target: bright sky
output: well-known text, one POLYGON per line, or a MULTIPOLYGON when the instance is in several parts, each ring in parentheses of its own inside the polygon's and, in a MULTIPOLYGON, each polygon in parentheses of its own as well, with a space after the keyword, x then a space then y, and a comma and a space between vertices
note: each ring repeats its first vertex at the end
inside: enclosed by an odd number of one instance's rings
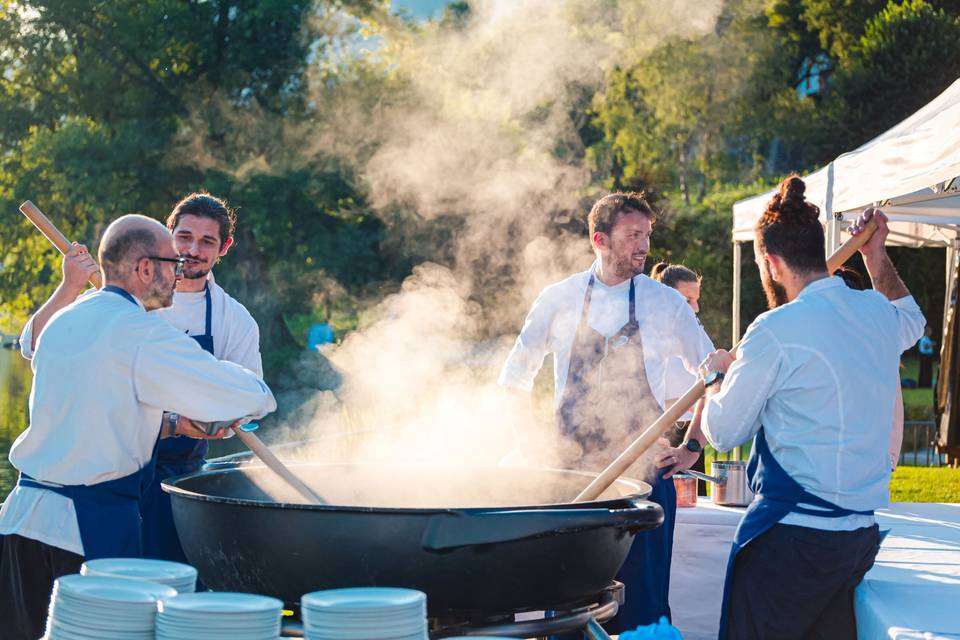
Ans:
POLYGON ((418 18, 427 19, 439 16, 447 4, 449 0, 392 0, 391 5, 392 10, 404 9, 412 15, 418 18))

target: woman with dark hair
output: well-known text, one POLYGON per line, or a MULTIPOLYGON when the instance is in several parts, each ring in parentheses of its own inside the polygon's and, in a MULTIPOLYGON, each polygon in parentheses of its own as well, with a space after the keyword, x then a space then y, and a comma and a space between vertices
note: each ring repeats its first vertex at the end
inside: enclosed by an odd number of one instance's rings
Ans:
POLYGON ((856 236, 873 219, 878 228, 859 251, 876 290, 855 291, 827 272, 823 231, 817 207, 804 199, 805 184, 795 175, 783 181, 756 227, 755 254, 771 310, 754 319, 738 346, 736 357, 724 351, 713 352, 700 368, 708 387, 700 425, 709 442, 721 452, 753 439, 749 477, 758 492, 737 529, 728 564, 721 618, 720 639, 756 639, 857 638, 853 591, 873 564, 881 541, 873 511, 888 506, 890 469, 886 463, 901 353, 915 343, 926 324, 921 310, 898 275, 884 247, 889 232, 884 214, 867 208, 850 230, 856 236))
MULTIPOLYGON (((666 262, 658 262, 651 270, 650 277, 676 290, 682 295, 695 314, 699 314, 699 302, 701 287, 701 276, 682 264, 670 264, 666 262)), ((683 395, 697 380, 696 376, 688 372, 679 358, 672 358, 667 364, 665 372, 666 406, 672 405, 674 401, 683 395)), ((688 411, 666 435, 671 447, 678 447, 683 442, 693 418, 693 411, 688 411)), ((697 471, 705 471, 704 453, 701 449, 697 460, 691 468, 697 471)), ((697 480, 698 495, 706 496, 706 482, 697 480)))

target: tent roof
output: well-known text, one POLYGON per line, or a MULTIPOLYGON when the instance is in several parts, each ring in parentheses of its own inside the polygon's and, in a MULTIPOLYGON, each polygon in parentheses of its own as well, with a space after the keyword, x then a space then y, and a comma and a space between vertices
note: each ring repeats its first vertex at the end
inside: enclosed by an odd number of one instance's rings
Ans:
MULTIPOLYGON (((948 227, 960 225, 960 180, 955 180, 960 174, 960 79, 939 96, 904 121, 853 151, 841 155, 824 168, 804 177, 807 187, 806 198, 821 208, 821 219, 825 223, 829 214, 838 214, 844 220, 853 220, 864 207, 879 204, 892 221, 890 243, 908 246, 942 246, 957 235, 957 229, 948 227)), ((772 191, 734 203, 733 241, 752 241, 754 227, 774 192, 772 191)))

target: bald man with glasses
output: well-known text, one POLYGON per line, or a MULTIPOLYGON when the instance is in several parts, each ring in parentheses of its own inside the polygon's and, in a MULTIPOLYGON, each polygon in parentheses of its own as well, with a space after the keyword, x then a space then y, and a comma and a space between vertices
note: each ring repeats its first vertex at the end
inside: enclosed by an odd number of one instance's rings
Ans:
MULTIPOLYGON (((77 572, 84 560, 108 557, 137 557, 141 555, 140 498, 152 479, 158 442, 164 409, 206 421, 222 421, 244 416, 262 416, 277 408, 271 391, 255 372, 214 357, 193 340, 150 311, 170 306, 182 263, 175 249, 171 233, 154 219, 129 214, 109 225, 100 244, 99 259, 106 284, 49 315, 42 332, 38 331, 31 363, 34 375, 30 399, 30 425, 11 446, 10 462, 21 473, 17 484, 0 509, 0 619, 5 640, 32 640, 42 635, 53 581, 59 576, 77 572)), ((177 426, 180 434, 200 438, 209 436, 186 422, 177 426)), ((85 254, 73 249, 66 259, 91 268, 85 254)))

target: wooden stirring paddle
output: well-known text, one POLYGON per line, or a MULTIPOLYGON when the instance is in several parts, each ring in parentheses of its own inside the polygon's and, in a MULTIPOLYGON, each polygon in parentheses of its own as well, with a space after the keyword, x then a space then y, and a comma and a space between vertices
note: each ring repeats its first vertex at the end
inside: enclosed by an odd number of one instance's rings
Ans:
MULTIPOLYGON (((674 424, 705 394, 704 380, 699 379, 653 423, 646 429, 582 491, 574 498, 573 503, 595 500, 610 486, 674 424)), ((871 219, 861 233, 848 239, 840 248, 827 259, 827 271, 830 275, 857 252, 870 238, 877 229, 877 223, 871 219)), ((734 353, 739 343, 730 348, 734 353)))
MULTIPOLYGON (((48 218, 42 213, 40 209, 29 200, 27 200, 20 205, 19 209, 34 225, 62 254, 66 254, 69 250, 71 246, 70 242, 48 218)), ((102 280, 101 273, 98 271, 90 275, 89 282, 98 289, 102 287, 102 280)))
POLYGON ((293 473, 276 456, 253 431, 244 430, 241 426, 232 428, 235 434, 263 463, 312 504, 319 505, 328 504, 323 499, 293 473))

